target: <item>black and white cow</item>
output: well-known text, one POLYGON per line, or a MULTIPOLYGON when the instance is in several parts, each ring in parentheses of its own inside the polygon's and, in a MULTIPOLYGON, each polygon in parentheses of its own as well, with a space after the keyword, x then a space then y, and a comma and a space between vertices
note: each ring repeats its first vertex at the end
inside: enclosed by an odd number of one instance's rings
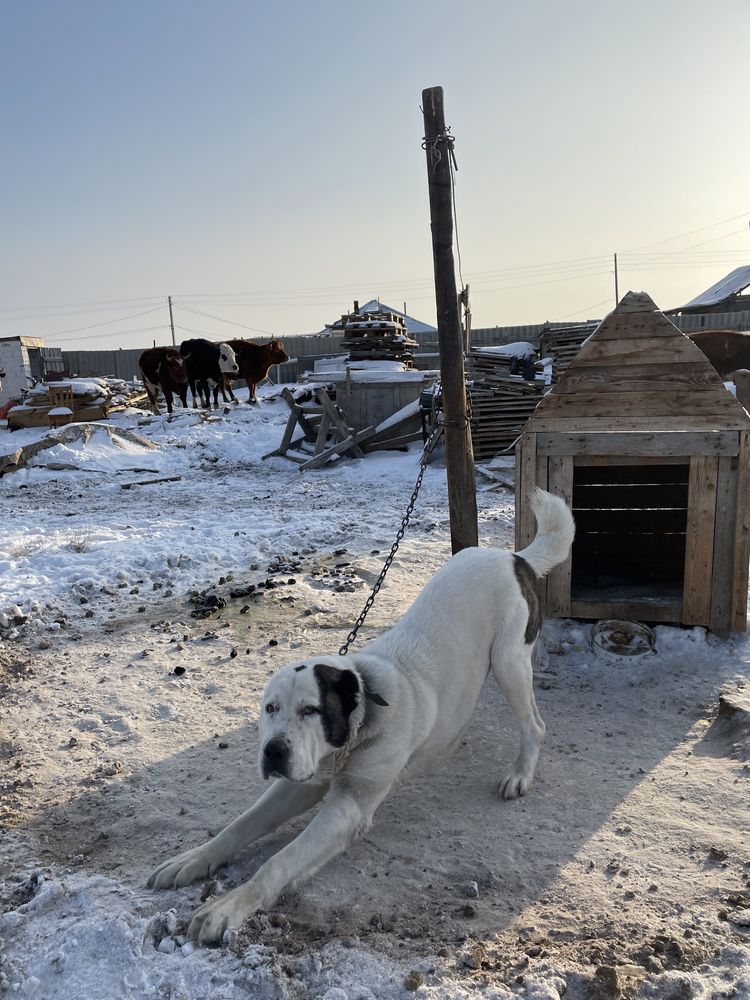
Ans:
POLYGON ((227 343, 216 344, 204 339, 193 339, 181 342, 179 350, 186 363, 189 384, 194 408, 198 408, 198 397, 200 397, 200 406, 210 408, 210 389, 216 385, 223 386, 224 375, 237 375, 239 371, 234 351, 227 343))

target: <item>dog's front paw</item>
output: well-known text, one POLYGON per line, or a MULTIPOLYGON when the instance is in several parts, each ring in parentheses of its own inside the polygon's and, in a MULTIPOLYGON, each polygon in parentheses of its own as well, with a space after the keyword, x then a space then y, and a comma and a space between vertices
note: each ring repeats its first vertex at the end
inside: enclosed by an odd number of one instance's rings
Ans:
POLYGON ((175 857, 161 864, 150 876, 147 883, 148 887, 161 889, 175 887, 183 887, 200 880, 207 878, 218 866, 210 853, 204 846, 200 846, 175 857))
POLYGON ((220 944, 226 931, 238 929, 244 921, 258 908, 249 897, 246 886, 242 886, 219 898, 207 902, 195 912, 188 929, 188 937, 204 946, 220 944))
POLYGON ((504 799, 511 799, 525 795, 531 786, 533 778, 533 773, 515 770, 503 777, 498 786, 498 795, 504 799))

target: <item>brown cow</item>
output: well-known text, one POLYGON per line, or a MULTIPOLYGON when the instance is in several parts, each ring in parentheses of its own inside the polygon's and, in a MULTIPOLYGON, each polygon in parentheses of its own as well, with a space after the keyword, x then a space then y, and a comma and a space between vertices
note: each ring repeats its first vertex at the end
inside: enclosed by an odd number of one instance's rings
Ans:
MULTIPOLYGON (((272 339, 269 343, 259 345, 240 339, 227 341, 235 353, 239 370, 238 378, 244 379, 248 387, 250 403, 257 403, 256 387, 266 378, 271 367, 285 362, 289 359, 280 340, 272 339)), ((225 379, 225 384, 231 398, 234 402, 238 402, 231 388, 231 377, 225 379)), ((213 389, 216 394, 218 389, 213 389)))
POLYGON ((158 403, 159 391, 163 392, 166 401, 168 412, 171 416, 173 410, 172 403, 174 394, 178 396, 184 408, 187 407, 188 376, 184 360, 176 348, 168 347, 154 347, 143 352, 139 359, 139 367, 154 414, 160 414, 158 403))
POLYGON ((735 371, 741 369, 750 369, 750 332, 744 332, 720 329, 722 330, 707 330, 689 334, 689 338, 700 348, 712 365, 723 378, 735 371))

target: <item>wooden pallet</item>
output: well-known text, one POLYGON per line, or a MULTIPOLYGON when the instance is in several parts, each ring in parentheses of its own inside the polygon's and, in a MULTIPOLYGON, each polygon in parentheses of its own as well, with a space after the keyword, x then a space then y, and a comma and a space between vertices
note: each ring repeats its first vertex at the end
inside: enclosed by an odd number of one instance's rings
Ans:
POLYGON ((541 380, 529 381, 510 373, 512 357, 498 353, 477 349, 470 352, 467 362, 467 369, 472 380, 468 389, 470 408, 470 424, 474 457, 480 460, 488 459, 510 447, 521 433, 523 426, 534 411, 544 393, 544 386, 541 380))
POLYGON ((322 388, 316 389, 314 402, 298 403, 289 389, 284 387, 282 394, 290 409, 290 415, 279 448, 263 456, 264 459, 274 456, 282 456, 299 464, 301 471, 321 467, 334 457, 349 454, 362 459, 365 454, 359 445, 375 434, 375 427, 368 427, 356 432, 347 424, 344 413, 330 398, 326 390, 322 388), (295 438, 298 429, 302 433, 295 438))

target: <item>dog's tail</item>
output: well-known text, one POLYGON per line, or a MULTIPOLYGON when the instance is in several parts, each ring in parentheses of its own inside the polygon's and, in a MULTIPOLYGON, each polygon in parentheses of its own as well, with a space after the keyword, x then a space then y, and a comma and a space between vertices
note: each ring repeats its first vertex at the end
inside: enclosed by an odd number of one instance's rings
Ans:
POLYGON ((537 533, 531 544, 517 554, 525 560, 539 577, 543 577, 553 568, 566 559, 574 538, 575 526, 571 511, 562 499, 537 488, 531 498, 531 506, 537 521, 537 533))

